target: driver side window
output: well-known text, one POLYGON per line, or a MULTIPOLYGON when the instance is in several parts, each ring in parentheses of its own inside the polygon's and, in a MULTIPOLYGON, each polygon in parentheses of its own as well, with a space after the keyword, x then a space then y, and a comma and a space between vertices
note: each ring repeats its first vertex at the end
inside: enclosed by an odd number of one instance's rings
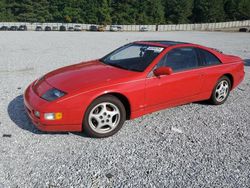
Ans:
POLYGON ((177 48, 170 51, 161 59, 157 66, 157 68, 164 66, 170 67, 172 68, 174 72, 179 72, 177 71, 192 69, 198 67, 198 60, 197 56, 196 51, 194 48, 186 47, 184 48, 177 48))

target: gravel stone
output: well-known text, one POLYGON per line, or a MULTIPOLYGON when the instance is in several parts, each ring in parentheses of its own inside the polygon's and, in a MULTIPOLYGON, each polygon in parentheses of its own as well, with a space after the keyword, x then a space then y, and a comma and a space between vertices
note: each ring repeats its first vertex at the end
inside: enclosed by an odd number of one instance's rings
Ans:
POLYGON ((1 32, 0 39, 0 83, 1 87, 0 116, 1 122, 0 135, 8 134, 15 135, 8 139, 0 136, 0 186, 9 187, 120 187, 240 187, 250 187, 250 92, 250 38, 248 33, 196 32, 147 32, 143 33, 129 32, 114 33, 104 32, 78 32, 28 32, 1 32), (111 137, 103 139, 95 139, 89 138, 83 133, 44 133, 36 129, 27 116, 23 104, 23 91, 30 83, 44 74, 57 68, 84 61, 101 57, 123 44, 136 40, 175 40, 196 43, 219 49, 226 53, 240 56, 246 61, 245 68, 246 75, 243 83, 233 91, 225 104, 220 106, 209 105, 203 102, 193 103, 165 110, 144 116, 134 120, 127 121, 119 133, 111 137))

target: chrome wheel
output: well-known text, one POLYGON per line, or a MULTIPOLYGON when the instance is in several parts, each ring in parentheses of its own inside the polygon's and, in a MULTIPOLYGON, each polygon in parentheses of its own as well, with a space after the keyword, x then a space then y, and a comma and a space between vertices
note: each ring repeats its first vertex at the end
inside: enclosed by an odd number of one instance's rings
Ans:
POLYGON ((100 134, 103 134, 108 133, 112 131, 116 128, 120 121, 120 117, 121 117, 120 111, 118 107, 112 103, 108 102, 103 102, 99 104, 98 104, 94 107, 92 109, 89 114, 88 121, 89 124, 92 130, 100 134))
POLYGON ((220 102, 224 101, 227 97, 229 92, 229 84, 226 80, 222 80, 217 86, 215 92, 215 97, 218 102, 220 102))

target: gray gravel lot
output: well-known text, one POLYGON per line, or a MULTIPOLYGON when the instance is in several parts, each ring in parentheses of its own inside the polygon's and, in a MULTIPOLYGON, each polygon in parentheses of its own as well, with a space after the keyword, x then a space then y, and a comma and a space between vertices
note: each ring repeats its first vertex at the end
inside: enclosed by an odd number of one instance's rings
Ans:
POLYGON ((98 33, 82 32, 78 33, 62 32, 0 32, 0 186, 8 187, 250 187, 250 34, 246 33, 186 32, 151 33, 98 33), (86 60, 98 58, 125 43, 136 40, 149 40, 152 39, 178 40, 197 43, 220 49, 227 53, 235 54, 246 60, 246 76, 244 82, 235 90, 231 94, 227 102, 221 106, 213 106, 202 103, 195 103, 161 111, 127 122, 119 133, 112 137, 104 139, 94 139, 86 137, 82 134, 69 133, 61 134, 45 134, 39 131, 31 124, 24 111, 22 94, 29 83, 43 74, 56 68, 86 60))

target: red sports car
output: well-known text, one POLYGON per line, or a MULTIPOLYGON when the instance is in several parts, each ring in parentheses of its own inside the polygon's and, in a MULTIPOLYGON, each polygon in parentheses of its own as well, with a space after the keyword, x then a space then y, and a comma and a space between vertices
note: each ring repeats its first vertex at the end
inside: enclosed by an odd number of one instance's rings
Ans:
POLYGON ((244 67, 243 60, 238 57, 230 55, 226 55, 214 49, 194 44, 180 42, 166 41, 140 41, 128 44, 121 47, 102 58, 97 60, 82 63, 62 68, 49 73, 32 83, 26 90, 24 96, 24 102, 29 116, 38 129, 49 132, 52 131, 60 132, 65 131, 85 131, 89 136, 96 137, 107 137, 116 133, 122 126, 125 120, 133 119, 152 112, 179 105, 197 101, 209 100, 212 104, 219 105, 224 103, 227 99, 231 90, 241 83, 244 77, 244 67))

